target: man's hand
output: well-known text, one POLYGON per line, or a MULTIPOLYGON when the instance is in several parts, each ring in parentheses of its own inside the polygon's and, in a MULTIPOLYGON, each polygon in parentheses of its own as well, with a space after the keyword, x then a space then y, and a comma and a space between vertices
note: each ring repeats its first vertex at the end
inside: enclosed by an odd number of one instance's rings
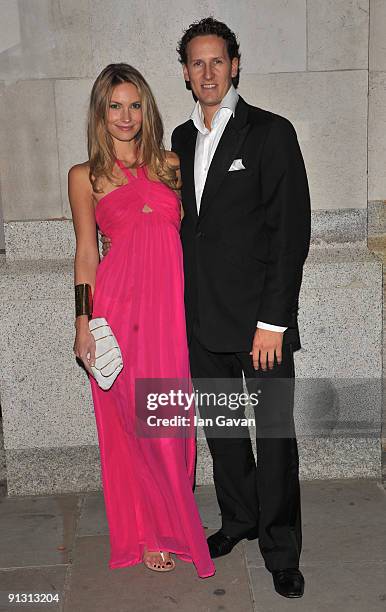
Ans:
POLYGON ((283 334, 284 333, 257 328, 254 337, 252 350, 250 353, 252 356, 254 368, 256 371, 260 368, 265 371, 274 367, 275 353, 276 355, 277 364, 281 364, 282 358, 282 350, 283 334))
POLYGON ((102 245, 102 253, 103 257, 107 255, 111 247, 111 239, 104 235, 105 234, 100 233, 100 238, 102 245))

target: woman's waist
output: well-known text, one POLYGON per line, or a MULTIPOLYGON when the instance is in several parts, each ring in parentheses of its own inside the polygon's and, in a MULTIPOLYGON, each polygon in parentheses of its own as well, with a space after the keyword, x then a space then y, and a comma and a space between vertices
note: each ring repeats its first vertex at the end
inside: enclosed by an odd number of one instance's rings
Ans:
POLYGON ((107 277, 115 277, 118 283, 121 280, 120 275, 132 277, 138 269, 145 273, 147 269, 158 269, 166 272, 167 269, 174 270, 175 266, 182 264, 183 256, 182 247, 178 232, 176 232, 167 238, 150 240, 145 238, 141 239, 137 237, 109 236, 111 240, 109 251, 102 258, 97 268, 96 276, 98 280, 107 277))
POLYGON ((170 232, 179 234, 180 226, 180 222, 179 218, 172 219, 163 217, 157 215, 158 219, 148 219, 144 220, 140 219, 133 223, 132 220, 127 222, 123 221, 116 224, 98 224, 98 228, 100 233, 108 237, 109 239, 122 242, 129 241, 136 237, 137 235, 141 236, 145 233, 163 234, 168 235, 170 232))
POLYGON ((111 241, 111 249, 113 246, 123 248, 136 244, 137 247, 145 242, 148 248, 157 244, 174 242, 181 244, 179 229, 180 229, 179 222, 175 223, 162 221, 155 223, 138 223, 129 227, 125 227, 99 226, 100 233, 105 236, 111 241))

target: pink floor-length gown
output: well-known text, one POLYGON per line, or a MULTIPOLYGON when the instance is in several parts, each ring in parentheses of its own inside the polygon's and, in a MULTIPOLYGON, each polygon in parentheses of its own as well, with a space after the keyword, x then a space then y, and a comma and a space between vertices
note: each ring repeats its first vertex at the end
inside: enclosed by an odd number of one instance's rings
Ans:
MULTIPOLYGON (((111 569, 142 563, 144 545, 150 550, 171 551, 184 561, 193 562, 201 579, 213 575, 215 567, 211 558, 193 492, 195 456, 196 451, 194 431, 184 437, 146 437, 135 435, 135 378, 162 378, 189 379, 189 366, 184 313, 182 252, 179 234, 180 222, 180 207, 177 195, 163 183, 150 180, 144 168, 138 168, 136 177, 117 159, 118 165, 127 177, 127 183, 104 196, 96 205, 96 220, 101 231, 112 239, 111 249, 98 266, 94 294, 93 317, 105 316, 116 337, 122 352, 124 367, 109 391, 102 391, 90 376, 100 451, 102 481, 110 538, 110 556, 109 565, 111 569)), ((187 414, 193 419, 194 410, 190 410, 187 414)))

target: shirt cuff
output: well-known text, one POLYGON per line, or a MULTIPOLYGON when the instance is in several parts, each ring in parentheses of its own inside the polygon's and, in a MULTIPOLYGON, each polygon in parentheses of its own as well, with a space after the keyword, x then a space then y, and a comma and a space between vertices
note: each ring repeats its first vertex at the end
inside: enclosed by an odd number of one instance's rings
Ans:
POLYGON ((279 326, 266 323, 258 321, 257 326, 257 328, 278 332, 282 332, 286 331, 287 327, 279 326))

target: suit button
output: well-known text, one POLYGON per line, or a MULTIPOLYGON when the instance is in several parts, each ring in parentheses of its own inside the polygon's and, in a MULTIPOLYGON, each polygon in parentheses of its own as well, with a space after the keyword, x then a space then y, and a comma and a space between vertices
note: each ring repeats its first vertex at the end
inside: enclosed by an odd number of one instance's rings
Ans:
POLYGON ((203 232, 199 231, 196 233, 196 237, 199 238, 205 237, 204 236, 203 232))

